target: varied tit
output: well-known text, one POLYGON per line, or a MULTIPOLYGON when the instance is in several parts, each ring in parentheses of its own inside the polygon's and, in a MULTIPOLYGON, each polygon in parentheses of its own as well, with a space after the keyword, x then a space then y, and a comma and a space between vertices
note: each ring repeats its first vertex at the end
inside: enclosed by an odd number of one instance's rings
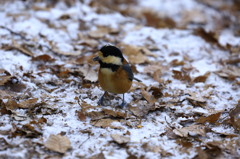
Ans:
POLYGON ((102 47, 98 53, 98 56, 93 59, 94 61, 98 61, 100 65, 100 68, 98 73, 98 77, 99 83, 102 88, 105 92, 98 102, 99 105, 103 105, 104 95, 108 92, 116 94, 123 94, 122 104, 119 106, 123 107, 128 104, 124 101, 124 93, 126 93, 130 88, 132 84, 132 80, 135 79, 139 81, 138 79, 134 78, 134 76, 132 70, 130 66, 123 56, 122 52, 117 47, 110 45, 106 45, 102 47))

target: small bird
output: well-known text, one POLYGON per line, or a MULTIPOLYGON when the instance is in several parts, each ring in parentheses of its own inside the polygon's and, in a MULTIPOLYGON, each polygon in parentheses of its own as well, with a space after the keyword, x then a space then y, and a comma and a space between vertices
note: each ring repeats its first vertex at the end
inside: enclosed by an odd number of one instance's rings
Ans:
POLYGON ((127 105, 127 104, 124 99, 124 93, 126 93, 130 88, 132 84, 133 79, 139 80, 135 78, 134 77, 132 70, 130 66, 123 56, 123 55, 120 49, 112 45, 107 45, 103 46, 98 52, 98 56, 92 59, 95 61, 98 61, 100 65, 98 76, 99 83, 102 88, 105 92, 98 102, 99 105, 103 105, 104 95, 108 92, 116 94, 123 94, 122 102, 120 106, 123 107, 127 105))

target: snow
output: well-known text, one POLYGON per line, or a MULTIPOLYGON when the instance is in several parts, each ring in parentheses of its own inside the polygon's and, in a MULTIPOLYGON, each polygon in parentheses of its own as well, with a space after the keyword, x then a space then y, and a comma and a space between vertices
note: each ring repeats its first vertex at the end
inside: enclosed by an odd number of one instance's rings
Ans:
MULTIPOLYGON (((79 23, 77 17, 80 16, 85 20, 94 24, 89 30, 95 29, 96 25, 119 28, 120 23, 124 25, 123 31, 127 33, 123 36, 122 43, 140 46, 145 46, 152 45, 156 46, 160 51, 153 51, 157 56, 156 61, 160 61, 164 60, 163 63, 170 63, 173 59, 184 60, 184 55, 195 62, 190 63, 198 71, 190 75, 194 77, 222 69, 216 62, 229 56, 227 52, 217 50, 201 38, 192 34, 191 30, 165 29, 157 29, 150 27, 142 26, 137 30, 135 24, 131 22, 131 18, 125 17, 119 13, 99 14, 94 12, 94 10, 85 4, 78 4, 69 8, 62 3, 53 8, 48 11, 35 11, 31 10, 26 16, 30 16, 30 18, 21 17, 15 21, 7 16, 8 13, 21 13, 22 9, 26 12, 24 2, 20 2, 7 3, 1 7, 0 18, 0 25, 8 27, 17 32, 25 32, 29 36, 36 39, 40 44, 46 42, 38 36, 40 34, 44 35, 50 41, 56 44, 57 48, 64 52, 71 52, 75 49, 72 44, 72 39, 77 39, 79 23), (58 18, 65 14, 69 14, 75 20, 68 23, 65 30, 58 30, 49 27, 38 19, 44 19, 58 27, 65 24, 58 18), (174 52, 179 52, 178 56, 169 56, 174 52)), ((111 139, 110 134, 114 133, 121 134, 125 133, 129 131, 131 140, 129 145, 133 145, 127 150, 135 153, 139 158, 142 154, 146 158, 161 158, 161 153, 157 152, 145 152, 141 146, 144 143, 148 143, 153 146, 158 146, 174 155, 169 158, 193 158, 197 153, 193 149, 187 154, 180 151, 182 147, 165 135, 161 136, 169 127, 168 122, 176 128, 183 126, 179 123, 186 120, 188 118, 183 117, 175 118, 171 117, 171 111, 167 112, 151 112, 142 119, 140 124, 143 128, 130 128, 119 122, 112 123, 112 126, 125 128, 123 130, 107 128, 97 128, 90 124, 90 119, 88 118, 84 121, 80 121, 75 113, 81 109, 74 97, 81 96, 80 103, 85 102, 97 108, 97 100, 103 93, 100 87, 91 87, 91 93, 87 95, 88 89, 84 88, 80 88, 74 83, 71 85, 65 84, 50 93, 42 88, 38 88, 37 85, 30 80, 24 82, 30 88, 34 88, 33 96, 51 104, 48 107, 57 109, 58 113, 45 116, 47 123, 43 127, 43 133, 42 138, 37 138, 36 141, 43 144, 51 134, 58 134, 64 132, 71 142, 72 149, 65 154, 62 158, 75 158, 79 156, 89 157, 102 152, 107 159, 127 158, 129 155, 125 148, 110 143, 111 139), (81 133, 82 130, 91 130, 91 134, 81 133), (54 103, 55 100, 59 102, 54 103)), ((186 92, 197 92, 201 95, 213 94, 208 101, 208 108, 194 107, 185 100, 186 96, 178 97, 185 102, 174 104, 169 107, 174 113, 187 115, 197 113, 197 114, 210 115, 212 110, 217 111, 229 110, 235 106, 240 98, 239 91, 232 89, 232 84, 219 77, 213 73, 210 74, 206 82, 208 84, 214 85, 215 89, 210 88, 206 89, 203 84, 194 84, 190 86, 178 80, 174 80, 170 70, 165 78, 173 81, 167 85, 164 91, 172 95, 179 91, 186 92)), ((53 90, 54 86, 48 86, 46 83, 50 81, 59 81, 58 77, 47 72, 38 71, 38 68, 32 64, 30 57, 16 51, 10 51, 0 50, 0 67, 19 77, 25 72, 32 72, 38 82, 43 83, 46 88, 53 90), (24 69, 18 72, 20 66, 24 69)), ((193 10, 198 3, 193 0, 174 1, 158 0, 152 0, 148 1, 139 1, 139 7, 148 7, 174 18, 179 21, 182 10, 193 10)), ((142 80, 146 86, 157 86, 159 83, 144 73, 145 65, 136 65, 138 72, 135 76, 142 80)), ((236 45, 240 43, 240 38, 233 35, 227 31, 220 34, 220 43, 225 44, 229 43, 236 45)), ((1 123, 0 130, 8 130, 12 129, 12 123, 12 119, 6 115, 2 115, 0 118, 1 123)), ((5 150, 0 153, 23 158, 28 151, 23 149, 22 151, 12 152, 15 150, 5 150)), ((10 39, 11 35, 8 31, 0 28, 0 36, 8 38, 1 40, 1 44, 11 43, 10 39)), ((227 129, 217 125, 213 130, 218 132, 235 133, 231 127, 227 129)), ((9 139, 5 136, 0 134, 5 140, 16 145, 21 143, 20 137, 9 139)), ((129 104, 133 99, 133 92, 125 94, 125 99, 129 104)), ((175 97, 163 97, 161 101, 170 103, 175 97)), ((54 57, 54 54, 48 51, 41 51, 37 54, 48 54, 54 57)), ((61 65, 65 64, 58 56, 55 63, 61 65)), ((18 113, 24 114, 26 110, 18 110, 18 113)), ((64 68, 70 68, 73 66, 66 64, 64 68)), ((76 83, 80 82, 78 78, 74 79, 76 83)), ((29 122, 29 121, 18 122, 21 124, 29 122)), ((175 70, 180 70, 180 68, 172 68, 175 70)), ((212 140, 217 139, 217 137, 212 137, 212 140)), ((114 103, 120 102, 114 99, 114 103)), ((189 117, 188 119, 192 119, 195 117, 189 117)), ((203 6, 196 7, 202 8, 203 6)))

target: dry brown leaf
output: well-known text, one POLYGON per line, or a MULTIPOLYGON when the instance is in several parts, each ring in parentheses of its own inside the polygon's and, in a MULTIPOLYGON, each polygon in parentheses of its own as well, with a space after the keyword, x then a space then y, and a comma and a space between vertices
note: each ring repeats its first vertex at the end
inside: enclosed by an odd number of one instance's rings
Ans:
POLYGON ((188 94, 191 96, 187 96, 186 99, 190 100, 188 101, 190 102, 195 106, 205 106, 203 105, 207 102, 206 101, 199 93, 192 92, 188 92, 188 94))
POLYGON ((92 31, 88 32, 89 37, 91 38, 98 39, 102 38, 107 35, 110 31, 110 29, 105 27, 101 27, 97 29, 92 31))
POLYGON ((218 40, 218 35, 214 32, 208 32, 204 29, 202 28, 198 28, 194 30, 194 34, 201 37, 202 38, 207 42, 213 44, 217 45, 218 47, 223 48, 219 43, 218 40))
POLYGON ((12 45, 7 45, 2 48, 5 50, 17 50, 26 55, 30 56, 34 56, 34 55, 26 46, 26 44, 19 44, 14 40, 12 40, 12 45))
POLYGON ((97 71, 94 70, 90 68, 85 68, 81 67, 80 66, 79 71, 83 73, 84 79, 92 82, 96 82, 98 79, 98 75, 97 71))
POLYGON ((230 114, 230 121, 234 128, 238 130, 239 132, 240 128, 240 102, 239 102, 234 109, 230 111, 229 116, 230 114))
POLYGON ((123 51, 124 55, 126 55, 127 56, 130 63, 135 64, 139 64, 144 63, 148 60, 147 56, 143 54, 145 52, 143 52, 144 47, 143 47, 132 45, 121 44, 122 48, 123 46, 123 51))
POLYGON ((14 110, 20 107, 20 104, 19 104, 15 101, 11 99, 7 99, 9 100, 5 103, 5 107, 9 110, 14 110))
POLYGON ((81 105, 80 105, 83 113, 87 112, 88 110, 98 108, 95 106, 93 106, 89 104, 84 101, 82 101, 81 105))
POLYGON ((175 59, 171 61, 170 64, 170 65, 174 67, 178 66, 182 66, 186 63, 184 61, 180 61, 176 59, 175 59))
POLYGON ((9 82, 12 77, 13 76, 0 76, 0 86, 2 86, 6 84, 8 82, 9 82))
POLYGON ((210 72, 205 73, 204 75, 195 77, 196 78, 193 78, 191 83, 197 83, 201 82, 205 83, 206 80, 210 74, 210 72))
POLYGON ((94 155, 88 158, 91 159, 106 159, 103 153, 101 151, 101 153, 94 155))
POLYGON ((234 80, 238 77, 240 77, 240 71, 239 67, 234 66, 230 66, 226 67, 215 73, 221 77, 225 78, 229 80, 234 80))
POLYGON ((206 132, 206 129, 204 125, 189 125, 191 126, 181 128, 179 129, 174 129, 173 132, 177 135, 181 137, 196 136, 196 135, 205 136, 206 132))
POLYGON ((5 85, 6 82, 7 84, 8 80, 9 82, 12 77, 10 73, 4 69, 0 69, 0 86, 5 85))
POLYGON ((115 110, 107 109, 103 109, 101 110, 105 113, 104 114, 110 117, 125 118, 127 117, 127 114, 124 112, 119 111, 115 110))
POLYGON ((130 141, 130 137, 125 136, 117 134, 111 134, 111 136, 114 141, 115 142, 119 144, 125 144, 129 142, 130 141))
POLYGON ((83 111, 84 115, 91 118, 92 120, 96 120, 101 119, 105 117, 109 117, 105 115, 103 111, 98 111, 100 110, 95 111, 94 109, 92 110, 83 111))
POLYGON ((162 157, 169 157, 173 155, 172 153, 166 151, 166 149, 165 151, 163 147, 159 146, 153 145, 150 143, 144 143, 142 146, 142 147, 145 151, 157 153, 160 153, 162 157))
POLYGON ((156 104, 150 104, 149 102, 149 104, 142 100, 139 101, 135 103, 137 106, 133 106, 131 105, 130 104, 129 109, 135 116, 140 117, 141 117, 145 116, 148 112, 152 110, 152 111, 158 108, 158 107, 154 105, 156 104))
POLYGON ((38 98, 32 98, 34 99, 30 99, 20 102, 19 104, 19 108, 33 108, 36 104, 38 100, 38 98))
POLYGON ((118 125, 122 125, 121 124, 118 120, 108 119, 102 119, 95 121, 91 121, 91 124, 97 127, 105 128, 109 127, 115 129, 125 129, 122 127, 118 125))
POLYGON ((55 61, 55 59, 54 59, 50 56, 46 54, 42 55, 41 55, 34 57, 32 57, 33 62, 34 61, 38 61, 51 62, 55 61))
POLYGON ((65 153, 71 146, 71 144, 69 140, 66 136, 59 135, 55 135, 51 134, 44 145, 45 145, 45 147, 53 151, 61 153, 65 153))
POLYGON ((203 124, 207 122, 211 123, 212 124, 216 123, 216 122, 219 118, 221 114, 221 112, 218 113, 214 114, 213 114, 209 116, 205 117, 201 117, 196 120, 197 123, 199 123, 203 124))
POLYGON ((191 23, 201 24, 205 24, 207 21, 206 13, 205 15, 204 12, 198 9, 193 9, 195 10, 188 10, 183 12, 183 17, 180 25, 184 27, 185 26, 186 26, 191 23))
POLYGON ((191 77, 190 77, 188 72, 185 72, 183 69, 182 71, 172 70, 173 76, 173 78, 181 81, 187 81, 187 82, 191 81, 191 77))
POLYGON ((153 104, 157 101, 152 94, 151 94, 147 91, 143 89, 141 89, 141 92, 144 98, 151 104, 153 104))
POLYGON ((174 20, 168 17, 160 17, 160 15, 156 12, 153 11, 149 9, 145 10, 142 13, 146 20, 146 24, 149 26, 151 26, 157 28, 173 28, 177 25, 176 24, 174 20))
POLYGON ((86 117, 84 113, 81 111, 76 111, 77 113, 78 118, 82 121, 86 121, 86 117))
POLYGON ((88 47, 94 48, 98 47, 99 43, 98 41, 93 39, 84 38, 77 44, 81 45, 90 46, 88 47))

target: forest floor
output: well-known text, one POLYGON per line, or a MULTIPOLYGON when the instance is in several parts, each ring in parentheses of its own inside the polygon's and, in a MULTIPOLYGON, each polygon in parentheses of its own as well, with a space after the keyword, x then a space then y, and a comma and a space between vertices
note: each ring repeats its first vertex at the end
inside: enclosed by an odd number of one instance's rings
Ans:
POLYGON ((240 0, 170 0, 151 0, 147 1, 135 0, 101 0, 97 1, 87 0, 76 1, 72 0, 49 1, 45 0, 31 0, 29 1, 1 1, 0 10, 0 136, 0 158, 52 158, 131 159, 140 158, 144 159, 173 158, 197 158, 201 159, 214 158, 236 158, 240 156, 240 49, 240 0), (107 98, 107 106, 98 106, 97 102, 104 92, 99 86, 97 80, 97 73, 99 65, 92 61, 100 47, 109 43, 115 45, 120 48, 132 66, 134 75, 143 82, 134 82, 129 92, 125 94, 128 105, 122 109, 118 106, 121 102, 121 95, 109 94, 107 98))

